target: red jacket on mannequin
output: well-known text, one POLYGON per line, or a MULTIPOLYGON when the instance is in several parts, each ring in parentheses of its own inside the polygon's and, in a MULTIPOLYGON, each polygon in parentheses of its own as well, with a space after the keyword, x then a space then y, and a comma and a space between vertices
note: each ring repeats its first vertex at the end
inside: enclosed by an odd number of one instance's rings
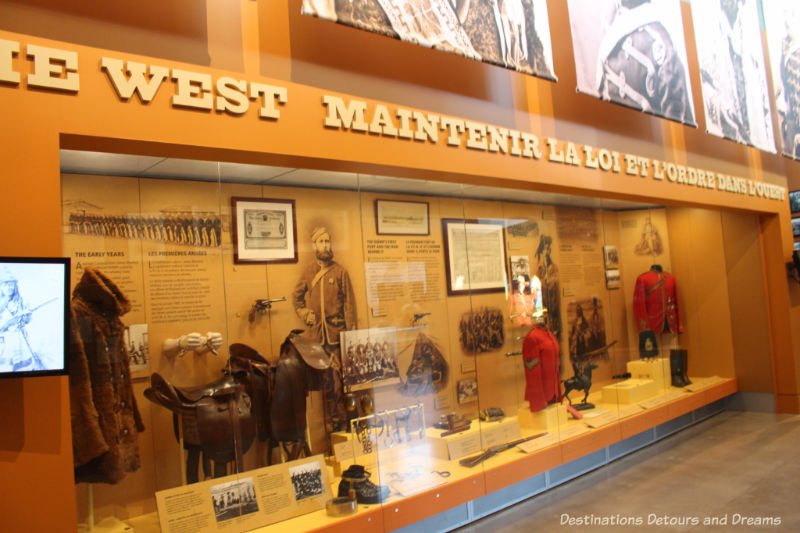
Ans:
POLYGON ((542 324, 533 327, 523 341, 522 354, 526 377, 525 399, 529 402, 531 412, 536 412, 544 409, 549 403, 560 402, 562 398, 560 384, 559 361, 559 347, 558 342, 551 332, 542 324))
POLYGON ((649 329, 657 333, 667 332, 682 333, 683 329, 679 310, 677 285, 675 277, 671 274, 663 272, 659 265, 653 265, 650 270, 640 275, 637 279, 635 284, 633 302, 633 310, 638 331, 649 329))

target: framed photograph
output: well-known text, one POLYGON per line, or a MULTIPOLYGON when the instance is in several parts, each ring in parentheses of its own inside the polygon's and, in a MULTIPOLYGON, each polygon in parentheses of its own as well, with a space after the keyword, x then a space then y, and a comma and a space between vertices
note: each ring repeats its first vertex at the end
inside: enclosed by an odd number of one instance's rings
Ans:
POLYGON ((790 211, 792 215, 800 215, 800 190, 795 191, 790 191, 789 193, 790 211))
POLYGON ((478 402, 478 384, 476 378, 472 377, 457 381, 457 400, 459 405, 478 402))
POLYGON ((395 328, 388 327, 343 331, 340 335, 342 370, 342 384, 354 391, 368 388, 393 384, 401 382, 397 358, 398 354, 395 328))
POLYGON ((428 202, 421 202, 375 199, 376 233, 380 235, 430 235, 429 214, 429 206, 428 202))
POLYGON ((800 237, 800 217, 797 217, 792 219, 792 232, 794 237, 800 237))
POLYGON ((607 289, 618 289, 621 283, 620 270, 618 269, 610 269, 605 271, 607 289))
POLYGON ((295 206, 294 200, 251 198, 232 197, 232 237, 234 248, 234 264, 279 263, 297 263, 297 248, 295 206))
POLYGON ((619 264, 619 257, 618 250, 616 245, 607 245, 603 247, 604 260, 605 268, 607 269, 618 268, 619 264))
POLYGON ((149 377, 150 362, 150 358, 148 336, 148 325, 145 323, 126 326, 124 333, 124 341, 127 348, 131 375, 133 378, 144 377, 149 377))
POLYGON ((443 237, 446 265, 447 288, 448 296, 473 293, 505 292, 507 282, 504 225, 503 221, 487 220, 442 219, 443 237))

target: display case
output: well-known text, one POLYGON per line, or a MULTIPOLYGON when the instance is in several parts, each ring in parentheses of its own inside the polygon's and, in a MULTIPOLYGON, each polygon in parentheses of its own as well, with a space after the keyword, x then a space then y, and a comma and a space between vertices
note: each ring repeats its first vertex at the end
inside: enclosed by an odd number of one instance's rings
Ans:
POLYGON ((70 386, 79 521, 87 530, 131 526, 136 532, 245 531, 260 528, 392 530, 488 494, 632 436, 736 391, 732 310, 739 302, 729 291, 729 250, 735 238, 722 221, 756 232, 756 215, 352 173, 168 160, 135 177, 71 172, 61 174, 64 255, 71 258, 73 307, 72 367, 70 386))

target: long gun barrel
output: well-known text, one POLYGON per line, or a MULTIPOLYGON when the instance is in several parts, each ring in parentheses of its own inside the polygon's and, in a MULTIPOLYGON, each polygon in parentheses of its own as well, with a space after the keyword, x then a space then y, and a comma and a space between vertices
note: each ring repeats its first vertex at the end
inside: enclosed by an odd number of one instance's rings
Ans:
POLYGON ((503 451, 514 447, 525 442, 542 437, 548 434, 546 431, 538 434, 507 443, 493 446, 481 453, 473 456, 460 459, 459 464, 466 467, 472 468, 503 451))

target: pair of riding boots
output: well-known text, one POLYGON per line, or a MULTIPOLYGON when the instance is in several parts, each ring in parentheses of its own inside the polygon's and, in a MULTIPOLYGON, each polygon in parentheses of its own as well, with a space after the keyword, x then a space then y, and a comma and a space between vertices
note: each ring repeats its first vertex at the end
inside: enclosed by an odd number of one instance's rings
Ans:
POLYGON ((376 504, 382 502, 389 494, 389 488, 383 485, 377 486, 369 480, 370 472, 366 471, 364 466, 353 464, 342 475, 342 479, 339 484, 338 489, 338 497, 352 497, 351 490, 355 493, 356 501, 360 504, 376 504))
POLYGON ((688 351, 684 349, 672 349, 670 352, 670 358, 671 380, 672 386, 682 388, 691 384, 692 384, 687 375, 688 361, 688 351))

